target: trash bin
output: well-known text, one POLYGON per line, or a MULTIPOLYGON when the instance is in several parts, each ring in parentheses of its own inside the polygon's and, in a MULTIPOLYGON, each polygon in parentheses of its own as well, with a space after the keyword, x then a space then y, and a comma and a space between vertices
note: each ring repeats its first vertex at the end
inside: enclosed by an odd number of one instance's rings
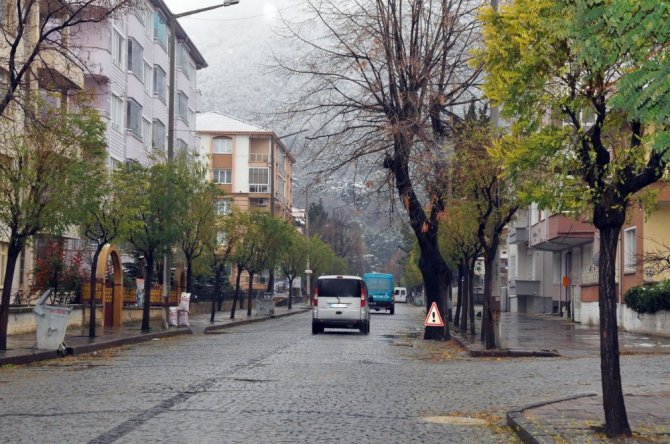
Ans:
POLYGON ((50 305, 45 302, 54 289, 48 289, 43 294, 38 301, 34 309, 36 325, 36 349, 56 350, 65 353, 69 351, 64 341, 69 317, 73 307, 56 305, 50 305))
POLYGON ((256 316, 274 316, 274 303, 272 299, 273 293, 265 293, 261 296, 256 298, 256 316))

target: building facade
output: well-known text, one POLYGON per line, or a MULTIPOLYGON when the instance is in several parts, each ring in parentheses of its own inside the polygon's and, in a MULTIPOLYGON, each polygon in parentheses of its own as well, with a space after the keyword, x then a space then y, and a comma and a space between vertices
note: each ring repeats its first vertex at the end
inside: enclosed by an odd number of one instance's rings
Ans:
MULTIPOLYGON (((292 221, 293 186, 292 182, 295 159, 277 135, 272 131, 217 112, 209 112, 196 115, 196 125, 201 144, 200 151, 200 158, 207 163, 212 181, 218 184, 226 195, 219 201, 217 211, 221 214, 228 214, 233 208, 243 211, 268 211, 275 217, 292 221)), ((259 291, 264 291, 269 279, 269 273, 265 271, 254 277, 253 287, 259 291)), ((246 288, 248 281, 248 274, 244 271, 241 278, 242 285, 246 288)), ((235 270, 231 269, 230 280, 234 282, 235 270)))
POLYGON ((293 189, 292 185, 294 158, 274 132, 217 112, 199 113, 196 118, 197 132, 201 142, 200 155, 208 164, 212 180, 219 185, 227 196, 221 204, 222 211, 228 211, 235 208, 245 211, 252 210, 266 210, 276 217, 290 220, 291 216, 293 189))
MULTIPOLYGON (((595 325, 599 323, 598 263, 599 247, 598 231, 586 220, 574 220, 562 214, 553 214, 539 209, 534 205, 519 212, 508 233, 507 244, 509 255, 509 277, 507 283, 507 305, 512 312, 542 313, 558 314, 578 322, 595 325)), ((647 333, 662 334, 670 324, 644 319, 625 306, 624 295, 630 287, 669 278, 668 273, 655 273, 648 259, 651 253, 670 255, 670 231, 666 229, 670 221, 670 189, 665 182, 652 185, 659 195, 653 210, 647 214, 641 205, 630 205, 628 216, 620 235, 617 251, 616 278, 619 325, 625 329, 647 333)))
MULTIPOLYGON (((195 128, 195 115, 200 110, 201 94, 197 87, 196 72, 208 66, 203 57, 178 22, 174 38, 170 34, 170 19, 174 15, 162 0, 138 0, 130 9, 107 20, 82 24, 51 36, 34 63, 26 83, 39 90, 46 100, 58 104, 67 111, 69 97, 74 94, 88 97, 107 125, 107 151, 109 168, 114 168, 129 162, 148 164, 154 156, 167 158, 169 117, 168 105, 171 87, 174 93, 174 152, 184 151, 192 155, 198 154, 200 144, 195 128), (175 86, 170 85, 170 40, 175 42, 175 86)), ((18 61, 28 54, 40 35, 39 24, 61 23, 63 19, 56 11, 65 11, 61 2, 40 1, 26 22, 27 30, 18 49, 18 61)), ((35 252, 46 247, 49 241, 46 236, 37 236, 31 247, 23 251, 17 265, 12 292, 29 296, 35 264, 35 252)), ((80 241, 74 229, 64 235, 62 242, 66 257, 86 248, 86 242, 80 241)), ((12 33, 12 18, 17 14, 7 2, 0 2, 0 17, 3 32, 12 33)), ((0 278, 4 278, 7 250, 7 239, 0 239, 0 278)), ((5 38, 0 40, 0 59, 6 60, 10 50, 5 38)), ((6 79, 7 73, 0 65, 0 84, 6 79)))

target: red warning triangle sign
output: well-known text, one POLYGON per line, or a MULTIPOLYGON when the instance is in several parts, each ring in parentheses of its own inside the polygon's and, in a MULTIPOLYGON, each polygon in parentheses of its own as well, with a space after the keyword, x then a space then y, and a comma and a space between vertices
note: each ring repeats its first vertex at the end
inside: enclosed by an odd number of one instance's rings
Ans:
POLYGON ((424 324, 424 326, 431 327, 442 327, 445 325, 437 307, 436 302, 433 302, 427 314, 424 324))

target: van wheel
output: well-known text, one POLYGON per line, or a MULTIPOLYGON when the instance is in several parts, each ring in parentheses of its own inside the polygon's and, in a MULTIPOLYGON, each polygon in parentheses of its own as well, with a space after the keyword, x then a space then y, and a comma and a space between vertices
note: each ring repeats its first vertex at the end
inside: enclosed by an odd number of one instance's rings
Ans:
POLYGON ((316 323, 312 323, 312 334, 315 335, 323 332, 323 331, 316 323))
POLYGON ((364 323, 363 323, 361 327, 360 328, 360 332, 365 335, 368 335, 370 331, 370 326, 369 321, 364 323))
POLYGON ((394 315, 394 305, 392 305, 390 309, 390 315, 394 315))

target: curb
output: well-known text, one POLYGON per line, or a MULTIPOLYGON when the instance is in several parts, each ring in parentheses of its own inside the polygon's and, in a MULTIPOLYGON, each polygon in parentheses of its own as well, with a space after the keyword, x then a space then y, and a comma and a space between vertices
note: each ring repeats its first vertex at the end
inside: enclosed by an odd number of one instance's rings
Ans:
POLYGON ((546 434, 536 425, 526 421, 523 413, 524 411, 560 402, 567 401, 584 397, 588 397, 599 396, 595 393, 586 393, 544 402, 539 402, 510 410, 506 415, 507 425, 511 427, 519 437, 525 444, 540 444, 546 442, 537 438, 544 435, 546 434))
MULTIPOLYGON (((163 338, 195 333, 192 328, 183 328, 176 330, 142 333, 137 335, 105 340, 103 339, 87 344, 74 345, 68 348, 69 353, 73 355, 85 354, 104 349, 150 341, 159 338, 163 338)), ((53 350, 36 350, 22 355, 4 357, 0 356, 0 367, 8 365, 23 365, 45 360, 60 358, 62 355, 59 351, 53 350)), ((201 332, 207 334, 214 331, 268 320, 274 318, 280 318, 306 312, 310 308, 298 308, 293 311, 270 316, 248 319, 241 319, 230 323, 207 327, 201 332)))
POLYGON ((307 311, 310 309, 297 309, 294 311, 269 316, 247 319, 233 320, 235 321, 229 323, 205 327, 202 332, 204 334, 210 334, 216 331, 230 328, 242 325, 246 325, 250 324, 264 321, 275 318, 280 318, 302 313, 307 311))
MULTIPOLYGON (((189 329, 179 329, 181 330, 164 331, 152 333, 143 333, 138 335, 106 340, 101 340, 87 344, 76 345, 68 348, 69 354, 76 355, 90 353, 94 351, 126 345, 139 343, 149 341, 157 338, 170 337, 194 333, 189 329)), ((0 367, 7 365, 22 365, 44 360, 53 359, 61 357, 61 352, 54 350, 35 350, 34 352, 22 355, 5 357, 0 357, 0 367)))
POLYGON ((472 348, 468 342, 458 334, 452 331, 450 331, 452 339, 454 339, 461 347, 465 349, 470 356, 475 357, 559 357, 561 356, 559 352, 555 350, 540 350, 536 351, 526 350, 500 349, 496 349, 488 350, 476 348, 472 348))

